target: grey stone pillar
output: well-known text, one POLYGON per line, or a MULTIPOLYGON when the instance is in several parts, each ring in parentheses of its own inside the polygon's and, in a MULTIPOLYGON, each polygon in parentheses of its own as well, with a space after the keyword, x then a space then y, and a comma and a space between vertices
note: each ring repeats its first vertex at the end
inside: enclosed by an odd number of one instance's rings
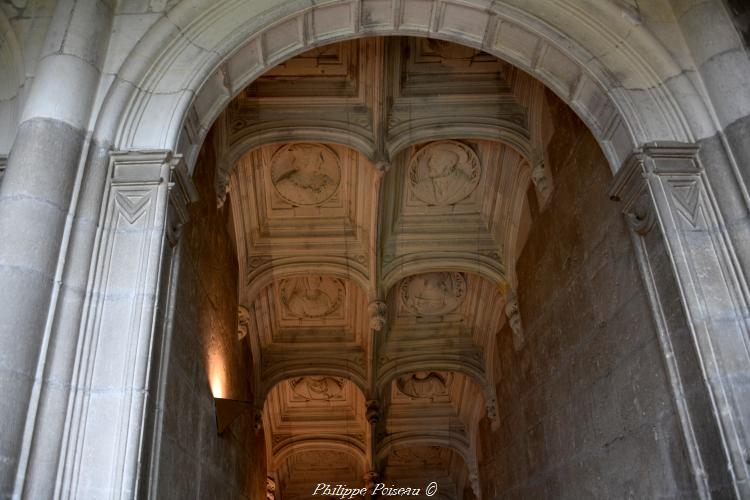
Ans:
POLYGON ((57 4, 41 54, 41 58, 8 160, 7 168, 0 186, 0 234, 13 236, 0 238, 0 353, 0 420, 3 430, 0 446, 0 497, 14 496, 15 485, 24 480, 20 465, 25 459, 26 425, 30 409, 34 405, 34 391, 38 389, 39 369, 44 360, 45 340, 49 327, 48 312, 55 290, 69 218, 69 212, 87 139, 87 130, 112 21, 112 6, 102 1, 60 0, 57 4))
POLYGON ((184 164, 168 151, 112 153, 94 257, 92 292, 80 338, 73 384, 83 389, 76 392, 66 427, 66 448, 61 467, 61 486, 55 495, 64 498, 132 498, 139 487, 138 481, 147 471, 143 453, 148 439, 149 406, 155 381, 149 379, 150 373, 158 373, 160 324, 164 323, 157 308, 160 286, 169 265, 171 246, 175 244, 187 219, 187 206, 196 196, 184 164))
POLYGON ((748 307, 748 289, 724 221, 694 145, 669 143, 650 145, 634 156, 617 174, 610 194, 613 199, 624 202, 624 214, 635 234, 636 245, 653 309, 686 445, 698 489, 702 496, 750 498, 750 484, 748 480, 750 433, 750 347, 748 307), (658 225, 661 231, 651 230, 658 225))

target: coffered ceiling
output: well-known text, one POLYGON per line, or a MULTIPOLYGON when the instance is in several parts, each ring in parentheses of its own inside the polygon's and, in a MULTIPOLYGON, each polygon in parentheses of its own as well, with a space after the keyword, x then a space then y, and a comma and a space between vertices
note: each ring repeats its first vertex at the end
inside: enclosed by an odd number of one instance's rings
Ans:
POLYGON ((239 338, 251 344, 255 403, 265 431, 269 474, 277 483, 276 499, 309 498, 311 483, 363 485, 367 476, 418 488, 436 480, 442 498, 462 498, 465 487, 477 491, 477 428, 481 418, 495 419, 496 336, 506 321, 511 324, 516 348, 523 348, 523 329, 515 297, 515 265, 536 212, 544 208, 555 186, 542 155, 547 136, 543 86, 515 68, 479 51, 436 40, 392 37, 347 41, 309 51, 274 68, 235 98, 214 127, 214 143, 217 154, 217 204, 229 203, 234 223, 240 276, 239 338))

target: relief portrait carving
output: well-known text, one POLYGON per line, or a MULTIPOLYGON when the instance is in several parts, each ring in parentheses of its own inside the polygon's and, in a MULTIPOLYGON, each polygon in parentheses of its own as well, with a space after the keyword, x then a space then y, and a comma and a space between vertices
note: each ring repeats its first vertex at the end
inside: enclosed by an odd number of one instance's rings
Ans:
POLYGON ((445 373, 421 371, 416 373, 398 378, 396 384, 399 391, 405 395, 415 399, 430 399, 447 396, 452 378, 451 373, 445 373))
POLYGON ((326 317, 338 310, 341 306, 343 300, 345 288, 341 280, 334 278, 316 276, 318 277, 306 277, 290 278, 282 280, 279 286, 280 302, 285 313, 289 316, 300 319, 312 319, 326 317))
POLYGON ((289 382, 290 387, 295 395, 307 401, 321 401, 344 400, 343 392, 346 380, 339 377, 318 377, 305 376, 292 379, 289 382))
POLYGON ((401 300, 406 309, 418 315, 432 316, 446 314, 455 310, 463 301, 466 291, 466 280, 462 273, 456 272, 434 272, 411 276, 402 280, 400 287, 401 300))
POLYGON ((323 470, 327 471, 340 469, 346 465, 349 460, 349 456, 345 453, 337 451, 331 451, 326 450, 322 451, 307 451, 299 453, 295 456, 295 464, 297 469, 304 470, 313 470, 311 471, 323 470))
POLYGON ((423 466, 439 466, 444 465, 443 454, 443 449, 438 446, 426 446, 414 446, 407 448, 401 448, 392 452, 389 462, 394 465, 420 464, 423 466))
POLYGON ((271 181, 276 191, 281 198, 293 205, 319 205, 333 196, 339 188, 341 174, 339 160, 333 151, 323 145, 306 143, 285 145, 275 153, 271 161, 271 181))
POLYGON ((454 141, 440 141, 431 143, 419 150, 411 159, 408 170, 408 180, 414 196, 428 205, 452 205, 464 199, 471 194, 478 185, 481 175, 481 168, 479 160, 473 150, 464 144, 454 141))

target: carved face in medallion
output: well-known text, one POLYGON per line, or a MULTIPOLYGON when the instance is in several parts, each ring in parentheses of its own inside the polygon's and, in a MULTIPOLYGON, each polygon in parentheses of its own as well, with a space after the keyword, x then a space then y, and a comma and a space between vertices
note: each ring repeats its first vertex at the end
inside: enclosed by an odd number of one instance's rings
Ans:
POLYGON ((445 450, 437 446, 414 446, 407 448, 401 448, 392 452, 389 462, 394 465, 419 464, 426 466, 435 466, 444 465, 443 455, 445 450))
POLYGON ((449 205, 457 203, 471 194, 478 184, 481 176, 481 167, 478 158, 472 149, 464 144, 454 141, 441 141, 432 143, 419 150, 412 158, 409 165, 408 176, 413 194, 420 200, 430 205, 449 205))
POLYGON ((323 318, 338 310, 341 305, 344 294, 344 285, 339 279, 327 277, 301 277, 282 280, 279 286, 280 302, 285 312, 290 316, 300 319, 308 319, 323 318))
POLYGON ((400 287, 401 300, 405 308, 416 314, 431 316, 446 314, 455 310, 463 301, 466 290, 466 282, 462 273, 454 272, 436 272, 412 276, 402 280, 400 287))
POLYGON ((338 189, 340 181, 340 168, 339 161, 334 152, 322 145, 305 143, 286 145, 274 155, 271 161, 271 180, 274 187, 281 198, 293 205, 318 205, 329 199, 338 189))
POLYGON ((299 397, 308 401, 313 400, 326 401, 339 400, 343 399, 343 390, 346 382, 345 379, 337 377, 318 377, 304 376, 295 378, 289 381, 290 386, 294 394, 299 397))
POLYGON ((415 399, 432 399, 436 397, 447 396, 452 377, 450 373, 428 372, 417 372, 413 374, 401 377, 396 381, 396 385, 399 391, 405 395, 415 399))

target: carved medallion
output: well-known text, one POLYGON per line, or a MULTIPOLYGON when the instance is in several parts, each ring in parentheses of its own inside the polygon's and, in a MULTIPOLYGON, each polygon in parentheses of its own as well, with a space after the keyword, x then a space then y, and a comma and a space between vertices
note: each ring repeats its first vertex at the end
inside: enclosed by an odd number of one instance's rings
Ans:
POLYGON ((343 282, 337 278, 325 277, 299 277, 282 280, 279 285, 280 301, 282 307, 287 315, 299 319, 309 319, 322 318, 330 315, 340 308, 343 300, 345 288, 343 282))
POLYGON ((279 196, 292 205, 319 205, 333 196, 339 188, 341 174, 339 159, 332 150, 319 144, 303 143, 285 145, 275 153, 271 161, 271 181, 279 196))
POLYGON ((339 470, 346 467, 350 460, 350 456, 344 452, 324 450, 318 450, 314 451, 305 451, 295 455, 295 468, 300 470, 323 471, 339 470))
POLYGON ((397 378, 396 385, 399 391, 405 395, 415 399, 431 399, 448 396, 449 392, 449 388, 452 381, 452 373, 429 372, 423 371, 397 378))
POLYGON ((335 377, 318 377, 304 376, 289 380, 290 387, 295 395, 307 401, 323 401, 344 400, 343 392, 346 382, 345 378, 335 377))
POLYGON ((415 314, 430 316, 447 314, 455 310, 462 303, 466 293, 466 280, 462 273, 456 272, 434 272, 411 276, 401 281, 400 288, 400 295, 404 307, 415 314))
POLYGON ((464 144, 454 141, 440 141, 431 143, 418 151, 411 159, 408 170, 408 178, 412 191, 416 198, 429 205, 449 205, 454 204, 464 199, 474 191, 478 184, 481 176, 481 168, 479 160, 473 150, 464 144))
POLYGON ((419 445, 406 448, 401 448, 392 452, 389 463, 393 465, 420 464, 423 466, 438 466, 445 465, 444 456, 444 449, 438 446, 431 446, 419 445))

